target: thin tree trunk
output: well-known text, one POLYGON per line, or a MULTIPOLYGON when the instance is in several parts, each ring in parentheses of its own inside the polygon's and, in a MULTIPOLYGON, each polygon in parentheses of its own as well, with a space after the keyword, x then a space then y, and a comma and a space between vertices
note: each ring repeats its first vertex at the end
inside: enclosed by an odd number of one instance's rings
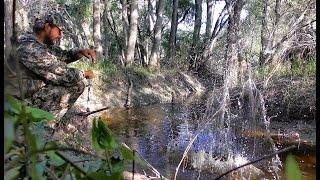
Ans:
MULTIPOLYGON (((64 21, 63 24, 64 22, 64 27, 65 27, 67 31, 63 32, 68 35, 69 35, 69 38, 70 36, 72 40, 76 47, 81 47, 81 44, 79 38, 76 34, 75 26, 72 21, 64 21)), ((72 17, 71 17, 66 9, 64 9, 64 13, 68 16, 69 19, 72 19, 72 17)), ((80 22, 80 21, 75 22, 77 23, 78 29, 80 25, 82 27, 81 23, 80 22)), ((63 19, 65 18, 60 18, 63 19)), ((78 11, 77 13, 79 13, 78 11)))
POLYGON ((171 27, 169 43, 170 58, 169 63, 172 64, 173 64, 173 60, 175 56, 176 52, 176 38, 178 22, 178 0, 173 0, 173 10, 172 14, 171 27))
POLYGON ((109 4, 108 0, 104 0, 104 6, 103 19, 104 35, 105 33, 104 38, 104 44, 103 53, 105 62, 107 59, 108 61, 109 55, 108 57, 109 50, 108 52, 109 46, 109 38, 108 34, 109 28, 108 18, 109 4))
POLYGON ((207 44, 206 45, 203 49, 201 61, 205 62, 209 59, 212 52, 212 51, 217 39, 217 37, 221 31, 223 27, 224 27, 228 20, 226 19, 227 13, 225 13, 227 9, 226 10, 227 6, 225 5, 218 17, 218 18, 215 24, 214 28, 212 32, 209 40, 207 40, 207 44))
POLYGON ((149 47, 150 37, 151 33, 150 26, 150 21, 149 6, 150 8, 149 4, 149 0, 144 0, 144 7, 145 5, 147 15, 145 17, 145 25, 144 25, 146 29, 145 38, 144 36, 145 42, 144 40, 145 52, 144 61, 143 65, 144 67, 148 66, 149 62, 149 53, 150 55, 149 47))
POLYGON ((195 21, 193 35, 193 40, 191 50, 191 55, 192 53, 189 63, 189 70, 194 70, 198 67, 196 67, 197 62, 196 62, 197 57, 195 56, 199 53, 197 53, 200 36, 201 23, 202 19, 201 14, 202 16, 202 0, 195 0, 195 21))
POLYGON ((130 28, 128 42, 126 57, 126 61, 125 63, 126 67, 128 64, 129 66, 133 64, 134 60, 135 48, 137 36, 138 28, 138 1, 136 0, 131 0, 130 13, 130 28))
POLYGON ((264 0, 264 3, 262 17, 261 37, 261 48, 260 52, 259 61, 260 66, 264 65, 268 57, 267 52, 267 47, 269 43, 268 21, 269 13, 270 4, 269 0, 264 0))
POLYGON ((228 6, 229 16, 227 32, 227 44, 225 54, 225 72, 226 74, 224 76, 230 84, 229 85, 230 88, 236 87, 238 85, 239 77, 238 71, 239 63, 237 46, 239 39, 239 35, 238 33, 239 31, 240 13, 245 3, 243 0, 235 0, 235 2, 227 2, 225 3, 230 3, 228 6), (233 6, 229 5, 233 4, 233 6))
POLYGON ((13 30, 12 27, 12 9, 13 1, 11 0, 7 0, 3 3, 5 3, 4 10, 4 23, 5 27, 4 29, 5 33, 4 38, 4 55, 5 59, 8 58, 12 47, 11 43, 11 39, 10 39, 12 35, 13 30))
POLYGON ((154 40, 153 44, 152 49, 149 66, 147 67, 151 70, 159 70, 160 68, 160 48, 161 44, 162 28, 162 22, 164 9, 165 1, 163 0, 159 0, 158 3, 157 12, 157 16, 156 23, 154 29, 154 40))
POLYGON ((271 47, 274 45, 275 35, 277 33, 275 33, 278 27, 278 26, 280 19, 280 15, 281 17, 280 12, 281 4, 281 0, 276 0, 275 9, 274 7, 275 17, 275 22, 273 26, 272 34, 270 42, 271 42, 270 48, 271 47))
POLYGON ((196 6, 195 15, 195 22, 193 36, 193 40, 192 47, 194 47, 195 48, 199 42, 200 33, 202 18, 202 0, 195 0, 195 8, 196 6))
POLYGON ((93 7, 93 35, 94 45, 96 49, 97 54, 100 55, 102 54, 101 38, 100 23, 100 0, 94 0, 93 7))
POLYGON ((112 11, 110 11, 110 16, 112 20, 113 26, 111 23, 109 19, 107 19, 108 21, 109 26, 113 33, 114 33, 117 44, 119 55, 119 64, 123 65, 122 66, 126 65, 124 63, 125 59, 125 55, 124 48, 121 44, 122 44, 120 39, 117 33, 118 30, 117 30, 113 16, 112 11))
POLYGON ((206 38, 208 39, 210 37, 212 30, 212 8, 214 1, 215 0, 206 0, 207 6, 207 13, 206 28, 206 38))
POLYGON ((123 26, 124 42, 124 49, 125 47, 124 51, 126 55, 128 43, 129 30, 128 13, 127 14, 128 9, 127 0, 121 0, 122 8, 122 22, 123 26))

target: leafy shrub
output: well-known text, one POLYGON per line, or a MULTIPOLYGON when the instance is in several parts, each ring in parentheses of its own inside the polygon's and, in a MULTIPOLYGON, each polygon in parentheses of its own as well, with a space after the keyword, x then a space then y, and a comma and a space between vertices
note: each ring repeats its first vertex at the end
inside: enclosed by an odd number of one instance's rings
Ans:
POLYGON ((4 123, 5 133, 4 160, 5 164, 4 171, 4 175, 5 179, 14 179, 27 177, 35 180, 42 179, 64 179, 68 177, 72 179, 109 179, 111 180, 122 179, 122 174, 126 161, 133 160, 141 164, 145 164, 140 160, 136 159, 128 149, 124 146, 116 143, 110 131, 100 118, 93 120, 92 137, 92 145, 97 150, 104 150, 106 157, 105 159, 98 159, 90 161, 83 167, 76 164, 60 151, 74 151, 79 153, 79 150, 66 147, 58 147, 54 141, 46 142, 39 138, 44 132, 44 120, 54 120, 53 115, 51 113, 25 105, 10 95, 5 95, 5 118, 4 123), (20 124, 22 124, 26 145, 25 147, 13 143, 15 139, 15 135, 20 124), (119 152, 121 156, 117 158, 109 156, 115 151, 119 152))

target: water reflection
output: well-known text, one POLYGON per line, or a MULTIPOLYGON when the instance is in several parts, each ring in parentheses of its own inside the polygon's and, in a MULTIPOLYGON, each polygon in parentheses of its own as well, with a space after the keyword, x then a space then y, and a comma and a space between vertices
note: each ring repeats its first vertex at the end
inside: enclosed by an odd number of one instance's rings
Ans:
MULTIPOLYGON (((126 143, 131 148, 135 149, 162 174, 169 178, 173 178, 176 168, 189 141, 194 135, 195 131, 200 123, 199 120, 205 109, 204 105, 199 105, 185 106, 177 104, 173 105, 169 104, 156 104, 158 105, 145 106, 133 108, 128 111, 124 110, 111 110, 108 115, 105 115, 105 120, 109 127, 116 135, 118 140, 126 143)), ((300 161, 300 167, 303 173, 303 179, 315 179, 315 152, 307 152, 310 154, 302 154, 300 151, 295 153, 300 161)), ((199 135, 198 139, 195 141, 189 154, 202 150, 205 152, 209 152, 214 149, 214 134, 210 128, 199 135)), ((218 175, 202 170, 201 174, 191 167, 191 157, 190 155, 188 161, 185 165, 184 170, 179 170, 178 179, 197 179, 200 175, 200 179, 212 179, 218 175)), ((137 171, 141 172, 146 171, 147 174, 154 175, 145 167, 137 167, 137 171)), ((232 179, 238 179, 240 176, 233 175, 232 179)), ((285 156, 279 156, 283 162, 285 156)), ((279 175, 285 179, 281 171, 279 175)), ((273 177, 264 177, 268 179, 273 179, 273 177)), ((131 166, 129 166, 129 171, 131 166)))

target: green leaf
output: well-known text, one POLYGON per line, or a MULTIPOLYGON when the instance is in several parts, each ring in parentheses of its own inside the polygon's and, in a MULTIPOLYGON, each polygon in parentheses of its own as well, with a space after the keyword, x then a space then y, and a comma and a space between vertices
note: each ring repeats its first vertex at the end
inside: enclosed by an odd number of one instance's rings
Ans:
POLYGON ((127 149, 123 146, 121 146, 118 148, 122 155, 125 160, 134 160, 135 158, 132 153, 132 152, 127 149))
POLYGON ((48 151, 47 154, 49 157, 50 158, 48 162, 50 165, 56 166, 60 166, 66 162, 61 158, 53 151, 48 151))
POLYGON ((22 165, 18 166, 9 170, 4 173, 4 180, 8 180, 17 179, 17 178, 19 174, 19 169, 20 169, 22 165))
POLYGON ((76 135, 75 139, 78 144, 81 144, 81 137, 78 135, 76 135))
MULTIPOLYGON (((111 157, 110 159, 111 161, 113 173, 122 173, 124 171, 125 161, 126 160, 120 160, 122 159, 118 158, 111 157)), ((106 167, 108 167, 107 164, 106 167)))
POLYGON ((36 180, 40 180, 41 178, 41 174, 39 174, 38 170, 36 164, 37 166, 37 156, 35 155, 31 155, 31 164, 30 162, 31 174, 30 172, 31 179, 36 180))
POLYGON ((17 122, 18 116, 15 115, 15 116, 10 115, 8 112, 4 112, 4 119, 5 119, 9 120, 15 123, 17 122))
POLYGON ((106 173, 102 172, 104 171, 101 171, 97 172, 89 172, 86 177, 94 180, 98 180, 107 179, 111 177, 109 176, 107 176, 106 173))
POLYGON ((57 148, 59 146, 55 143, 57 142, 51 141, 47 142, 45 145, 45 149, 53 148, 57 148))
POLYGON ((17 114, 21 111, 21 101, 20 103, 17 99, 10 95, 5 95, 5 102, 4 107, 5 111, 11 111, 17 114))
POLYGON ((121 146, 118 148, 122 155, 125 160, 135 160, 135 162, 139 163, 141 165, 145 165, 145 162, 135 156, 133 156, 132 152, 128 150, 128 149, 123 146, 121 146))
POLYGON ((39 136, 43 136, 45 132, 44 128, 45 126, 44 127, 44 122, 42 121, 38 122, 36 122, 32 123, 36 126, 32 129, 31 134, 35 135, 39 137, 39 136))
POLYGON ((93 121, 92 132, 92 143, 93 147, 97 150, 106 149, 114 149, 118 147, 118 145, 115 141, 110 131, 106 126, 99 116, 98 123, 95 117, 93 121))
POLYGON ((101 135, 99 141, 101 143, 103 143, 103 145, 110 149, 117 148, 118 148, 118 144, 115 141, 110 131, 106 126, 106 124, 102 121, 101 117, 99 117, 98 122, 98 128, 100 132, 101 135))
POLYGON ((101 167, 102 163, 102 160, 97 160, 95 161, 91 161, 89 164, 88 172, 94 172, 98 171, 101 167))
POLYGON ((99 135, 99 131, 97 127, 96 120, 96 118, 94 118, 93 121, 91 134, 92 136, 92 141, 91 139, 92 145, 95 148, 93 149, 100 150, 104 148, 105 147, 100 147, 100 144, 98 143, 99 135))
POLYGON ((7 119, 4 119, 4 153, 8 153, 7 152, 10 148, 15 137, 14 122, 7 119))
POLYGON ((298 163, 297 162, 291 153, 287 156, 286 161, 286 168, 285 170, 287 179, 290 180, 301 180, 302 178, 298 163))
POLYGON ((111 175, 107 175, 104 171, 101 171, 97 172, 89 172, 86 177, 86 179, 99 180, 121 180, 123 179, 122 172, 112 173, 111 175))
POLYGON ((45 111, 41 109, 35 108, 28 106, 26 106, 26 114, 30 121, 48 120, 50 120, 54 119, 54 116, 49 112, 45 111))
POLYGON ((40 176, 42 176, 44 172, 45 161, 41 161, 41 162, 36 163, 35 167, 37 172, 40 176))

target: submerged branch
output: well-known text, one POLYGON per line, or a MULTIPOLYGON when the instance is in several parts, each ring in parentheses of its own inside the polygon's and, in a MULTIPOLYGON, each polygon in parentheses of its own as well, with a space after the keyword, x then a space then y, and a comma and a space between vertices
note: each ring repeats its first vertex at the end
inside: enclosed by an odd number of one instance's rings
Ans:
MULTIPOLYGON (((139 156, 147 165, 152 171, 154 173, 158 176, 157 177, 165 178, 165 177, 161 175, 159 171, 152 166, 145 158, 143 158, 139 152, 135 150, 134 152, 138 154, 139 156)), ((128 146, 124 143, 121 144, 130 151, 133 152, 133 150, 128 146)))

